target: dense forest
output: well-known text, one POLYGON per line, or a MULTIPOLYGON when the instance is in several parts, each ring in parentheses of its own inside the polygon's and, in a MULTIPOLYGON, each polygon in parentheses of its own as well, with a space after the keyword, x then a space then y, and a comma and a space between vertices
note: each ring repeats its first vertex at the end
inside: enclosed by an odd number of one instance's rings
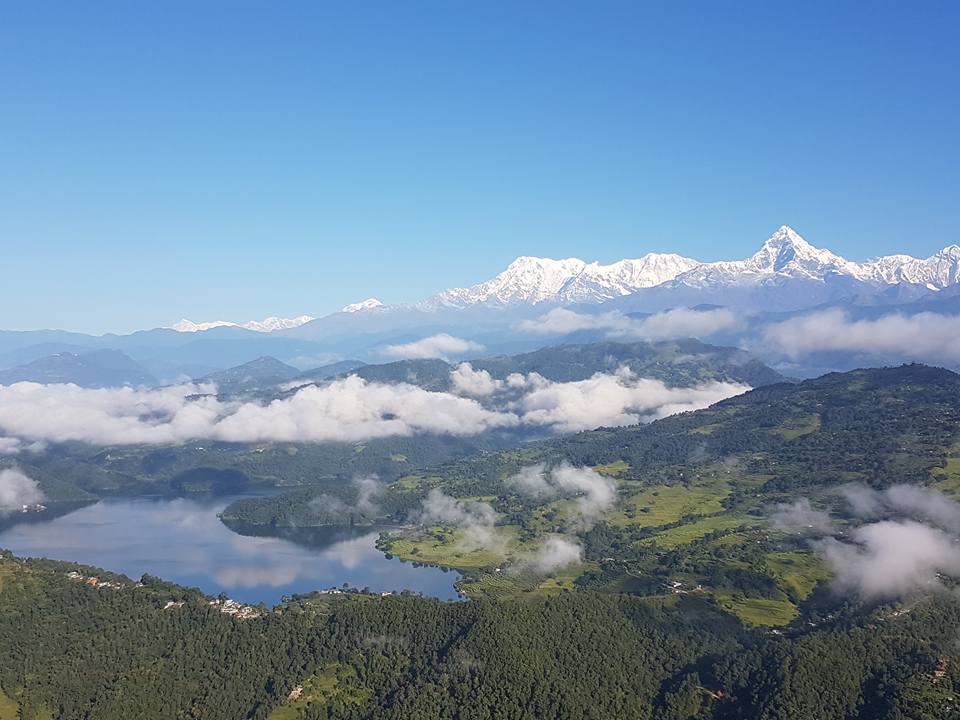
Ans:
POLYGON ((96 570, 47 561, 24 562, 5 555, 0 564, 0 718, 203 718, 207 720, 249 718, 644 718, 659 720, 743 718, 897 719, 945 718, 960 709, 960 675, 956 662, 956 628, 960 622, 960 606, 952 598, 926 598, 900 614, 884 606, 864 610, 841 604, 830 619, 808 633, 775 635, 750 630, 695 597, 659 602, 587 591, 522 602, 442 602, 413 597, 323 596, 295 599, 255 619, 239 620, 224 614, 198 593, 144 577, 142 585, 100 573, 101 588, 66 576, 71 571, 88 575, 96 570))

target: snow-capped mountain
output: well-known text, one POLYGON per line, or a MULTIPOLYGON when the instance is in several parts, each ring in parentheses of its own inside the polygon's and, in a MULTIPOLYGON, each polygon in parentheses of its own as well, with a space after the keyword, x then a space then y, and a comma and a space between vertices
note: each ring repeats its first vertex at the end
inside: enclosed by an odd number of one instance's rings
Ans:
POLYGON ((349 304, 343 307, 340 312, 345 313, 353 313, 378 309, 379 308, 385 307, 384 303, 374 297, 355 303, 349 304))
POLYGON ((608 265, 602 265, 596 262, 587 263, 577 258, 557 260, 524 256, 516 259, 506 270, 487 282, 468 288, 457 288, 442 292, 419 304, 421 309, 462 308, 477 305, 507 306, 522 304, 600 302, 629 294, 638 289, 658 285, 699 264, 697 261, 674 254, 662 254, 650 253, 638 259, 621 261, 608 265))
POLYGON ((689 271, 678 275, 673 284, 700 288, 713 287, 724 284, 744 285, 772 279, 776 277, 801 279, 822 282, 835 277, 846 277, 859 282, 882 284, 908 283, 928 286, 932 289, 941 289, 960 280, 960 247, 952 245, 924 260, 905 255, 885 256, 859 263, 847 260, 827 250, 814 247, 791 228, 785 224, 766 240, 759 251, 746 260, 704 263, 689 271))
POLYGON ((182 319, 168 328, 178 332, 189 333, 201 332, 220 327, 238 327, 238 324, 230 321, 221 321, 195 322, 185 318, 182 319))
POLYGON ((220 327, 236 327, 259 332, 267 333, 279 330, 295 328, 305 324, 315 319, 312 315, 302 315, 294 318, 282 318, 274 316, 268 317, 261 321, 252 320, 244 323, 220 320, 197 323, 185 318, 170 327, 174 331, 191 333, 204 331, 220 327))
POLYGON ((864 263, 862 267, 868 270, 871 279, 876 282, 884 282, 890 284, 909 283, 939 290, 951 285, 960 283, 960 246, 955 244, 946 247, 927 259, 917 259, 907 255, 896 255, 883 257, 864 263))
POLYGON ((845 275, 859 279, 862 274, 858 265, 828 251, 814 247, 788 226, 781 226, 752 257, 743 260, 721 261, 701 264, 679 275, 672 281, 671 285, 704 289, 727 285, 741 286, 754 284, 778 277, 812 280, 821 280, 830 274, 845 275))
POLYGON ((607 303, 630 309, 648 309, 705 303, 778 310, 798 308, 841 298, 884 291, 895 285, 905 285, 920 291, 938 290, 960 283, 960 246, 950 245, 926 260, 895 254, 863 262, 850 261, 828 250, 813 246, 786 224, 772 234, 755 254, 746 259, 704 263, 675 254, 650 253, 636 260, 623 260, 607 265, 588 263, 574 257, 562 260, 520 256, 506 270, 490 280, 471 287, 446 290, 418 304, 415 308, 429 311, 478 307, 504 308, 548 304, 607 303))
MULTIPOLYGON (((960 291, 960 247, 952 244, 925 260, 897 254, 861 262, 850 261, 826 249, 814 247, 788 225, 779 227, 752 256, 741 260, 702 262, 672 253, 653 253, 604 265, 575 258, 556 259, 521 256, 492 279, 470 287, 449 289, 414 305, 386 305, 375 297, 354 303, 294 334, 298 337, 322 337, 334 327, 339 334, 364 326, 365 332, 407 329, 441 321, 455 325, 466 321, 460 310, 477 310, 486 321, 499 314, 503 323, 510 314, 538 312, 541 307, 591 304, 627 311, 653 311, 675 307, 715 304, 748 311, 791 311, 846 299, 885 304, 914 301, 927 294, 953 286, 960 291), (489 314, 488 310, 516 312, 489 314)), ((271 318, 241 324, 225 321, 199 323, 183 320, 172 327, 180 332, 196 332, 226 325, 264 332, 295 328, 314 320, 309 315, 291 319, 271 318)))
POLYGON ((703 263, 658 286, 638 291, 615 305, 621 309, 650 311, 671 307, 709 303, 750 310, 790 311, 847 298, 875 296, 897 288, 903 300, 931 291, 938 291, 960 282, 960 248, 951 245, 925 260, 903 255, 881 257, 863 262, 850 261, 827 250, 813 246, 788 226, 781 226, 762 246, 758 252, 744 260, 703 263))
POLYGON ((565 303, 579 303, 600 302, 630 294, 638 289, 656 286, 673 278, 680 274, 698 266, 700 262, 676 254, 666 253, 649 253, 638 259, 627 259, 607 265, 601 265, 596 262, 585 265, 581 272, 566 282, 558 294, 559 301, 565 303))

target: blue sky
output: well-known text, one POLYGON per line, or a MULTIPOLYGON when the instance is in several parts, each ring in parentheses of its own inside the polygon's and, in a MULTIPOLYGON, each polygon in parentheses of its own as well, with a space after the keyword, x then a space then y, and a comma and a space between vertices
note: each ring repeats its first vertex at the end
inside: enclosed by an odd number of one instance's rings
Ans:
POLYGON ((707 260, 747 256, 780 224, 788 222, 812 242, 857 260, 894 251, 924 256, 960 238, 960 46, 954 38, 960 15, 958 3, 328 2, 7 3, 0 11, 0 241, 3 251, 0 328, 58 327, 103 333, 166 324, 181 318, 246 320, 267 315, 322 314, 374 294, 389 302, 414 301, 445 287, 481 282, 521 253, 605 261, 670 250, 707 260))

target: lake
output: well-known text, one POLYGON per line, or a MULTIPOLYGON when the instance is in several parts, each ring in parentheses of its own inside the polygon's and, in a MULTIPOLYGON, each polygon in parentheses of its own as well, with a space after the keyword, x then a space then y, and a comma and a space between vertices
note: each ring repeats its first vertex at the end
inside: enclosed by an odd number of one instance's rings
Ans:
POLYGON ((324 528, 302 531, 280 538, 238 534, 219 521, 218 514, 239 495, 198 498, 140 498, 106 499, 47 520, 31 518, 0 530, 0 547, 24 557, 44 557, 96 566, 137 579, 146 573, 215 595, 222 592, 243 603, 275 605, 282 596, 346 584, 375 591, 399 591, 405 589, 446 600, 457 598, 453 585, 459 574, 389 559, 375 547, 379 528, 324 528))

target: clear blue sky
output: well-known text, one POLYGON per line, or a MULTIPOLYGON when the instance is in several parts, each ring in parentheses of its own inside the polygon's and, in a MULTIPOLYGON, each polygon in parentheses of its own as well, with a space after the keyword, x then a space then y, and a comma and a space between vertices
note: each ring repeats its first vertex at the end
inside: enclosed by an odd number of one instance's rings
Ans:
POLYGON ((747 256, 781 223, 791 224, 809 240, 855 259, 899 251, 923 256, 960 239, 960 3, 464 2, 37 2, 0 7, 0 242, 3 250, 0 327, 127 331, 187 318, 244 320, 272 314, 322 314, 374 294, 389 302, 414 301, 442 288, 485 280, 521 253, 611 261, 653 250, 676 251, 706 260, 747 256))

